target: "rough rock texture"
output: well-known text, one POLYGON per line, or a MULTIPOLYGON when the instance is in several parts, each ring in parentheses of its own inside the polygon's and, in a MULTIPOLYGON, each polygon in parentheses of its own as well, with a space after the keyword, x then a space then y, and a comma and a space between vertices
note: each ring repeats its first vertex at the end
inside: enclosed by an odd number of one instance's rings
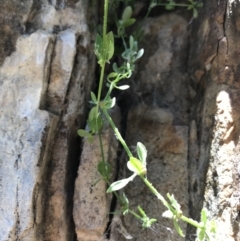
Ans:
POLYGON ((25 29, 26 29, 25 24, 27 20, 33 1, 31 0, 24 1, 22 0, 21 1, 15 0, 11 1, 7 0, 2 0, 1 2, 0 17, 0 27, 1 25, 0 32, 0 67, 3 63, 5 58, 11 54, 12 52, 16 50, 16 42, 19 36, 24 33, 25 29))
MULTIPOLYGON (((135 100, 135 104, 129 109, 126 134, 126 141, 135 153, 135 147, 138 142, 142 142, 146 147, 148 151, 147 166, 147 174, 148 178, 162 195, 166 196, 168 192, 174 195, 179 202, 184 213, 188 216, 188 175, 187 166, 188 144, 188 119, 187 80, 185 71, 187 38, 186 21, 182 18, 174 14, 169 14, 153 19, 149 19, 144 26, 145 38, 143 45, 145 53, 139 64, 139 73, 134 79, 133 91, 141 97, 135 100)), ((183 240, 174 232, 172 221, 162 218, 162 213, 166 210, 163 206, 142 182, 138 177, 126 187, 126 194, 129 199, 131 207, 135 208, 140 204, 150 218, 157 218, 158 222, 152 229, 143 231, 141 226, 131 214, 121 217, 123 227, 125 227, 128 233, 136 240, 183 240)), ((118 228, 112 231, 111 240, 125 240, 124 236, 118 228)), ((186 224, 181 224, 184 232, 186 232, 186 224)), ((126 166, 126 160, 124 159, 122 165, 126 166)), ((127 176, 131 174, 127 172, 127 176)))
MULTIPOLYGON (((106 214, 109 210, 110 200, 103 194, 107 187, 101 182, 91 190, 102 192, 90 195, 89 188, 97 178, 96 168, 91 163, 97 159, 91 159, 87 154, 99 155, 99 149, 84 142, 80 167, 81 142, 76 133, 77 129, 85 126, 87 105, 89 94, 95 75, 95 60, 93 52, 94 33, 96 28, 96 11, 98 7, 96 0, 2 0, 0 12, 0 200, 0 241, 69 241, 82 240, 100 240, 105 238, 104 233, 108 220, 106 214), (73 211, 74 183, 79 168, 79 176, 76 182, 75 207, 73 211), (103 198, 101 202, 95 202, 95 198, 103 198), (81 201, 85 201, 87 196, 86 206, 82 206, 81 201), (91 175, 82 168, 88 168, 91 175), (94 223, 91 218, 99 221, 94 223)), ((231 0, 203 0, 203 9, 199 11, 198 18, 188 22, 176 14, 166 14, 146 21, 144 28, 145 36, 141 46, 146 50, 144 56, 138 63, 138 72, 131 81, 131 88, 119 96, 118 100, 124 110, 129 112, 126 121, 126 139, 133 152, 138 141, 144 142, 148 150, 148 178, 165 197, 167 191, 174 194, 180 203, 185 214, 197 220, 203 206, 208 209, 210 217, 217 220, 217 241, 240 241, 239 227, 240 215, 240 144, 239 140, 240 128, 239 54, 240 44, 239 35, 240 27, 239 20, 240 2, 231 0)), ((161 214, 164 210, 162 206, 137 178, 126 189, 132 208, 140 203, 150 217, 158 218, 159 222, 150 229, 142 231, 140 224, 129 215, 124 217, 116 215, 112 220, 110 239, 116 241, 124 240, 132 236, 134 240, 181 240, 174 230, 170 220, 162 219, 161 214)), ((130 175, 125 169, 126 158, 122 158, 119 178, 130 175)), ((186 241, 195 240, 195 230, 188 227, 186 241)), ((104 141, 116 145, 114 137, 107 130, 104 141)), ((147 5, 139 5, 134 13, 136 16, 144 10, 147 5)), ((110 159, 112 146, 106 143, 105 150, 110 159)), ((186 231, 186 225, 182 224, 183 230, 186 231)))
POLYGON ((191 46, 189 58, 189 72, 191 76, 191 88, 195 91, 191 113, 190 148, 189 156, 190 170, 190 191, 191 195, 190 204, 191 213, 194 218, 198 218, 199 212, 203 204, 209 211, 210 217, 216 219, 218 228, 217 235, 217 240, 235 241, 239 239, 239 163, 239 65, 238 61, 239 51, 239 39, 238 35, 239 27, 239 9, 240 5, 238 1, 205 1, 203 10, 201 11, 198 19, 194 21, 191 34, 191 46))
MULTIPOLYGON (((83 149, 78 172, 78 176, 75 183, 74 200, 74 209, 73 209, 76 233, 77 235, 77 240, 81 241, 82 240, 87 241, 104 240, 105 232, 109 221, 109 215, 112 198, 112 195, 106 193, 107 187, 106 182, 102 180, 101 176, 98 171, 98 164, 102 159, 98 136, 95 136, 92 143, 84 139, 83 149)), ((105 161, 110 164, 112 171, 112 177, 111 181, 114 181, 116 173, 117 160, 116 160, 118 148, 118 142, 110 125, 106 125, 102 137, 102 141, 105 161)), ((112 115, 115 123, 119 127, 120 116, 119 109, 115 109, 112 115)))
POLYGON ((41 177, 44 174, 49 156, 48 148, 52 145, 52 141, 56 125, 57 117, 46 111, 40 109, 43 92, 46 91, 47 75, 50 63, 50 58, 53 47, 53 37, 45 32, 39 31, 29 36, 24 36, 19 38, 17 42, 16 51, 9 57, 5 61, 0 71, 1 95, 1 110, 0 121, 1 125, 0 130, 1 134, 0 145, 1 150, 0 165, 0 185, 1 189, 0 204, 1 208, 0 231, 0 240, 34 240, 34 230, 32 227, 42 221, 41 206, 38 205, 42 202, 41 190, 43 181, 41 177))
POLYGON ((88 1, 66 1, 62 3, 53 1, 4 1, 1 5, 1 15, 9 10, 9 18, 1 16, 1 31, 5 31, 0 43, 0 62, 4 64, 0 70, 0 101, 1 105, 0 126, 1 137, 0 142, 0 241, 16 240, 27 241, 41 240, 48 241, 62 240, 69 241, 74 240, 75 233, 72 214, 73 187, 79 161, 80 145, 76 130, 85 124, 85 115, 88 97, 94 77, 95 62, 92 43, 95 20, 92 7, 88 1), (24 25, 25 33, 18 37, 20 31, 15 28, 15 20, 19 26, 24 25), (15 48, 7 48, 5 36, 9 41, 7 42, 15 48), (14 14, 20 18, 13 18, 11 10, 14 14))

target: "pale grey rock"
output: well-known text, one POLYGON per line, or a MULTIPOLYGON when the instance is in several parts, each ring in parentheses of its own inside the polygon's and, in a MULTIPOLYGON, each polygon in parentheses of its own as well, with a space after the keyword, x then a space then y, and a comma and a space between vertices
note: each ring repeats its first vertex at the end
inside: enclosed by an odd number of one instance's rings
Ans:
MULTIPOLYGON (((80 141, 77 136, 77 129, 84 125, 86 108, 86 104, 94 77, 93 71, 95 67, 94 53, 89 51, 93 48, 93 40, 94 22, 97 15, 93 15, 94 10, 89 8, 88 2, 79 2, 70 7, 52 9, 47 1, 35 1, 29 14, 31 5, 27 3, 22 22, 27 22, 27 33, 18 38, 15 51, 5 60, 0 72, 0 99, 1 107, 0 114, 1 131, 0 146, 1 150, 0 159, 0 240, 8 241, 15 240, 31 241, 38 240, 59 241, 63 240, 68 241, 73 240, 75 234, 72 213, 73 188, 80 150, 80 141), (38 24, 28 25, 35 14, 48 6, 49 13, 39 13, 43 21, 38 24), (61 24, 56 32, 55 25, 56 21, 61 24), (87 23, 88 19, 93 28, 89 30, 87 23)), ((5 56, 1 54, 0 63, 5 56)), ((3 46, 0 40, 1 49, 3 46)))
POLYGON ((0 240, 35 240, 34 235, 34 226, 37 226, 41 213, 37 204, 34 200, 36 196, 35 189, 42 181, 40 177, 45 168, 46 162, 41 152, 44 147, 52 144, 47 142, 51 137, 49 136, 55 125, 57 119, 46 111, 40 110, 42 98, 46 89, 49 62, 53 46, 53 37, 45 32, 40 31, 28 36, 23 36, 18 39, 15 52, 11 56, 7 57, 0 71, 0 81, 1 85, 0 92, 1 100, 0 131, 1 135, 0 142, 0 185, 1 189, 0 194, 0 240), (51 131, 46 133, 47 128, 51 131), (45 139, 46 143, 42 143, 45 139))
POLYGON ((58 115, 60 114, 65 98, 68 88, 73 68, 74 60, 76 52, 76 32, 70 29, 63 31, 58 35, 54 51, 54 55, 51 66, 51 73, 50 80, 48 88, 47 97, 47 107, 49 111, 58 115))

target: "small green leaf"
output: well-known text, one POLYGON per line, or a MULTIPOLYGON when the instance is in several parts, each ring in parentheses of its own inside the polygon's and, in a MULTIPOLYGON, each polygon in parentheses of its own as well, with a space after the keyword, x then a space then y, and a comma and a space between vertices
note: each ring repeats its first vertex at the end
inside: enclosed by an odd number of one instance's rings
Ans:
POLYGON ((131 19, 127 19, 129 20, 123 22, 122 24, 125 28, 130 26, 134 24, 136 21, 136 19, 132 18, 131 19))
POLYGON ((178 233, 181 237, 185 237, 185 236, 182 231, 177 221, 175 219, 173 220, 174 226, 175 228, 178 233))
POLYGON ((124 187, 129 183, 129 179, 124 179, 117 181, 111 184, 107 191, 107 193, 108 193, 122 189, 124 187))
POLYGON ((115 63, 113 63, 112 67, 115 72, 118 73, 119 70, 117 64, 115 63))
POLYGON ((102 177, 108 180, 111 173, 111 167, 109 163, 102 161, 100 163, 99 161, 98 167, 98 171, 101 175, 102 177))
POLYGON ((91 93, 91 98, 94 103, 97 103, 97 99, 95 94, 92 92, 91 93))
POLYGON ((116 103, 116 98, 114 97, 111 99, 109 96, 106 100, 104 100, 102 109, 103 108, 107 110, 110 109, 114 107, 116 103))
POLYGON ((92 133, 96 133, 101 129, 102 125, 102 119, 100 114, 99 113, 96 118, 96 115, 97 107, 93 107, 89 114, 88 123, 90 129, 92 133))
POLYGON ((89 134, 86 130, 80 129, 77 131, 77 134, 81 137, 85 137, 89 135, 89 134))
POLYGON ((203 241, 205 238, 205 229, 198 229, 197 232, 197 237, 199 241, 203 241))
POLYGON ((196 8, 193 8, 193 17, 196 18, 197 18, 198 14, 198 12, 196 8))
POLYGON ((106 41, 108 42, 104 43, 104 47, 105 47, 107 53, 106 54, 106 61, 109 61, 112 57, 114 53, 114 36, 112 31, 110 32, 106 35, 106 41))
POLYGON ((133 49, 134 47, 134 40, 133 36, 130 36, 129 41, 130 49, 133 49))
POLYGON ((140 49, 137 54, 136 59, 136 60, 142 57, 144 53, 144 49, 140 49))
POLYGON ((97 113, 98 115, 97 111, 97 107, 96 106, 92 108, 89 113, 88 119, 89 121, 93 120, 97 118, 97 113))
POLYGON ((117 181, 111 184, 109 188, 107 189, 107 193, 108 193, 119 190, 126 186, 129 182, 133 180, 136 175, 137 174, 134 174, 128 178, 117 181))
POLYGON ((101 67, 102 65, 102 64, 105 60, 104 54, 103 41, 102 37, 98 34, 96 35, 95 46, 94 51, 96 56, 98 60, 98 62, 100 65, 101 67))
POLYGON ((117 75, 118 77, 118 73, 114 72, 111 72, 108 76, 107 78, 110 82, 112 78, 113 80, 117 75))
POLYGON ((142 163, 146 166, 147 151, 145 146, 140 142, 138 142, 137 145, 137 153, 139 158, 142 163))
POLYGON ((129 6, 125 8, 123 13, 122 16, 122 21, 125 22, 131 18, 132 12, 132 8, 129 6))
POLYGON ((171 205, 177 212, 177 214, 182 214, 181 207, 180 205, 174 197, 173 193, 171 196, 168 192, 167 194, 167 198, 168 197, 171 203, 171 205))
POLYGON ((129 170, 139 175, 140 174, 142 173, 144 167, 141 161, 140 162, 137 158, 133 157, 130 157, 130 159, 127 163, 127 166, 129 170))
POLYGON ((205 208, 203 208, 201 212, 201 222, 203 222, 204 226, 206 226, 207 220, 207 212, 205 208))

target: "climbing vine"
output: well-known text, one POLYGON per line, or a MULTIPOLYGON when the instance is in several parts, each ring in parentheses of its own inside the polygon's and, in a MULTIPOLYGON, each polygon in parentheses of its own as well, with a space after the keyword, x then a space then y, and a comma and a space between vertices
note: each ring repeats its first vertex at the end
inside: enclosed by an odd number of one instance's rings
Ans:
MULTIPOLYGON (((127 36, 126 29, 135 23, 136 19, 132 17, 132 6, 135 0, 104 0, 104 11, 102 31, 96 35, 95 46, 94 52, 97 58, 100 69, 99 85, 97 95, 91 92, 91 103, 93 106, 89 112, 88 121, 88 130, 78 129, 79 136, 87 138, 90 142, 94 135, 98 135, 101 150, 102 160, 100 160, 97 168, 103 180, 109 185, 106 193, 114 193, 120 203, 121 211, 123 215, 129 214, 134 215, 137 219, 141 221, 143 228, 148 228, 158 220, 148 217, 140 205, 137 207, 137 211, 130 209, 128 197, 123 193, 119 194, 118 190, 122 189, 137 176, 141 178, 143 182, 156 197, 156 201, 160 201, 166 208, 163 216, 172 220, 175 228, 179 235, 185 237, 178 223, 181 220, 197 228, 197 237, 199 241, 213 241, 216 230, 216 226, 214 220, 208 220, 206 209, 202 209, 200 223, 194 220, 185 216, 181 210, 181 207, 173 195, 167 194, 167 198, 164 198, 149 181, 146 176, 147 170, 147 151, 143 143, 138 142, 136 148, 137 152, 137 156, 133 155, 118 129, 109 114, 109 110, 115 106, 116 102, 116 98, 112 96, 112 90, 117 89, 123 91, 129 88, 129 85, 121 85, 121 80, 131 77, 136 65, 136 61, 144 55, 144 50, 138 48, 138 35, 134 35, 127 36), (103 118, 107 119, 113 130, 117 138, 128 155, 127 168, 133 173, 129 177, 115 182, 111 183, 111 165, 105 160, 102 143, 101 130, 103 126, 103 118), (112 66, 112 71, 108 74, 106 78, 108 90, 104 98, 102 95, 106 65, 109 64, 115 53, 115 47, 114 43, 116 38, 122 39, 123 51, 121 54, 123 61, 120 66, 114 62, 112 66), (107 32, 107 28, 109 7, 117 6, 119 2, 125 3, 125 8, 120 19, 116 19, 116 33, 107 32)), ((171 10, 177 7, 185 7, 189 10, 193 10, 193 17, 197 17, 198 13, 198 8, 202 5, 193 0, 189 0, 184 4, 179 4, 171 0, 165 2, 158 0, 150 0, 149 6, 145 18, 147 18, 153 8, 157 6, 165 6, 166 10, 171 10)))

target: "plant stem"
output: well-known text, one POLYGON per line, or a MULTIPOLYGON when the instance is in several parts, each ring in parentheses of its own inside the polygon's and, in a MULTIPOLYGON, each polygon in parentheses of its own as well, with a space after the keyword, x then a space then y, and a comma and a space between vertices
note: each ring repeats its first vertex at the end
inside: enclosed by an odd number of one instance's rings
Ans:
POLYGON ((105 62, 104 62, 101 67, 101 71, 99 83, 98 93, 97 102, 97 114, 98 114, 100 102, 102 89, 104 75, 105 67, 105 62))
MULTIPOLYGON (((157 196, 157 197, 163 204, 165 206, 172 211, 173 214, 177 212, 176 211, 164 198, 154 187, 143 175, 139 175, 140 177, 143 181, 148 187, 152 192, 153 194, 157 196)), ((203 227, 200 222, 194 221, 194 220, 183 215, 182 215, 178 217, 180 218, 180 219, 196 227, 197 228, 203 228, 203 227)))
POLYGON ((104 154, 102 140, 100 131, 98 134, 100 146, 101 152, 102 161, 105 162, 105 158, 104 154))
MULTIPOLYGON (((105 60, 102 64, 101 68, 101 72, 100 76, 98 92, 97 103, 97 114, 99 110, 99 107, 101 96, 103 81, 104 76, 105 68, 106 61, 105 60)), ((103 43, 106 43, 107 28, 108 12, 108 0, 105 0, 104 3, 104 10, 103 27, 103 43)))
POLYGON ((112 120, 112 119, 108 113, 103 107, 102 110, 108 121, 112 127, 118 139, 121 143, 127 153, 130 159, 130 157, 134 157, 133 156, 131 152, 126 143, 122 137, 120 133, 112 120))
POLYGON ((128 212, 129 210, 129 214, 130 213, 134 216, 141 221, 142 221, 141 215, 140 217, 137 213, 136 213, 133 211, 129 209, 128 212))

